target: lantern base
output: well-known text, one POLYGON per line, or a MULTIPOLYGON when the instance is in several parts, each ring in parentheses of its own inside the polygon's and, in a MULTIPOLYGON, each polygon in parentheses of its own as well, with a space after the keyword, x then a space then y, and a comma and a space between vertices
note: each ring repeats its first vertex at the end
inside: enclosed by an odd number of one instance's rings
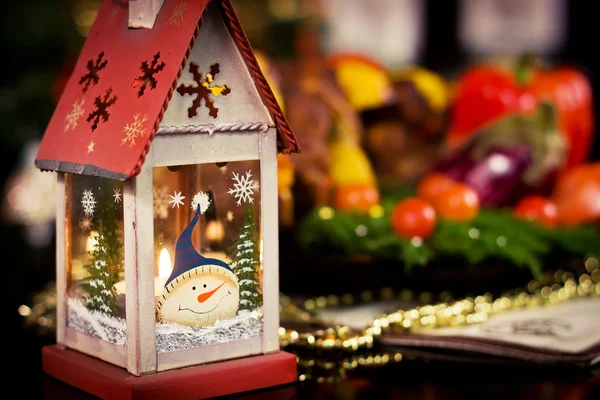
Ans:
POLYGON ((288 384, 296 381, 297 377, 296 356, 282 351, 270 354, 253 356, 139 376, 134 376, 122 368, 72 349, 59 345, 49 345, 42 348, 42 365, 45 373, 69 385, 100 398, 139 399, 162 399, 166 398, 189 399, 210 398, 288 384))

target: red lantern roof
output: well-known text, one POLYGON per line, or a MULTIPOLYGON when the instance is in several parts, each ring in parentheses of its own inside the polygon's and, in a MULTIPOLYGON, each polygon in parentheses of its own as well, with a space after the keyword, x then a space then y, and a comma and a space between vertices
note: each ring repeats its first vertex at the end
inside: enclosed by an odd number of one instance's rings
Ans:
MULTIPOLYGON (((124 180, 138 173, 176 87, 197 34, 209 0, 181 1, 165 0, 152 29, 129 29, 128 24, 128 2, 105 0, 102 5, 82 50, 77 63, 60 99, 41 142, 35 163, 39 169, 92 175, 124 180)), ((251 47, 229 0, 213 0, 219 7, 224 22, 247 67, 254 84, 277 129, 278 135, 278 150, 285 153, 298 152, 299 148, 284 115, 259 67, 251 47)))

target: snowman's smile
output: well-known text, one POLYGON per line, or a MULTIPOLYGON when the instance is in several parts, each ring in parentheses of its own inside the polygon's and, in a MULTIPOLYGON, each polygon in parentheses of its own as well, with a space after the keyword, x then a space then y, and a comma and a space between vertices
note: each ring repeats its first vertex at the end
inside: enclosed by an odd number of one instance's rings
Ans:
POLYGON ((210 313, 216 309, 219 305, 222 300, 226 297, 232 294, 231 293, 228 289, 228 291, 227 294, 223 295, 219 300, 215 306, 211 309, 207 311, 203 312, 195 311, 189 308, 182 308, 180 303, 177 311, 189 311, 195 314, 206 314, 210 313))

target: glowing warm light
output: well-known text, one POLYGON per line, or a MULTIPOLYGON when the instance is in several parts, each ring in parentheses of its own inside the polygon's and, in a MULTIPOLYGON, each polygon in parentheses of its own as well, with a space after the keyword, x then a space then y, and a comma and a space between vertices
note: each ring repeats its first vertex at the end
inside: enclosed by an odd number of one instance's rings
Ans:
MULTIPOLYGON (((159 256, 159 261, 158 276, 154 276, 154 292, 156 299, 161 295, 167 280, 172 272, 172 264, 169 253, 166 248, 163 248, 159 256)), ((113 288, 118 294, 122 295, 126 295, 126 288, 125 279, 116 283, 113 288)))
POLYGON ((166 282, 172 271, 172 264, 169 253, 165 247, 161 251, 159 258, 159 265, 158 276, 163 282, 163 286, 166 282))
POLYGON ((91 231, 87 239, 86 244, 86 250, 88 253, 94 251, 98 241, 99 234, 95 231, 91 231))
POLYGON ((334 214, 334 210, 330 207, 324 206, 325 207, 321 207, 318 212, 320 218, 326 220, 333 218, 334 214))
POLYGON ((32 314, 32 312, 31 308, 26 305, 20 305, 18 309, 18 313, 22 316, 28 316, 32 314))
POLYGON ((206 233, 206 238, 210 241, 219 241, 223 239, 224 235, 224 229, 223 224, 219 221, 215 220, 211 220, 207 225, 205 235, 206 233))

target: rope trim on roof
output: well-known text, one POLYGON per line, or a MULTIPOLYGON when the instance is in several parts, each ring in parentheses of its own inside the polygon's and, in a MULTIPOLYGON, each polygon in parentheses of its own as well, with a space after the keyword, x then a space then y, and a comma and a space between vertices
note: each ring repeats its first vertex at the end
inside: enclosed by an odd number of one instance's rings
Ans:
POLYGON ((216 125, 212 124, 200 125, 166 126, 160 126, 156 134, 169 134, 192 133, 207 133, 211 135, 215 132, 234 132, 257 131, 261 131, 266 132, 270 127, 267 122, 255 122, 251 123, 240 123, 222 124, 216 125))
POLYGON ((260 94, 271 113, 277 129, 279 133, 277 143, 278 150, 285 154, 300 152, 300 148, 284 115, 266 79, 262 73, 259 66, 249 41, 237 17, 229 0, 222 0, 220 4, 225 23, 246 64, 260 94))

